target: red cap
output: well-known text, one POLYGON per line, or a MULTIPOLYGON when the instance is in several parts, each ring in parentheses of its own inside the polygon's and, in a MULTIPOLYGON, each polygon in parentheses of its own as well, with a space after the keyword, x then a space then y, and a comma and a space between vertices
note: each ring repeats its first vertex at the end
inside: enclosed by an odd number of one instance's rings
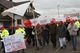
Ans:
POLYGON ((1 29, 4 29, 4 26, 1 26, 1 29))
POLYGON ((60 23, 62 23, 62 21, 57 22, 60 23))
POLYGON ((40 26, 39 22, 37 25, 40 26))
POLYGON ((12 26, 8 27, 11 29, 12 29, 12 26))
POLYGON ((65 22, 62 23, 65 24, 65 22))
POLYGON ((53 17, 51 22, 52 24, 55 20, 53 17))
POLYGON ((22 27, 18 25, 17 24, 16 28, 22 27))
POLYGON ((74 22, 74 19, 71 19, 70 22, 74 22))
POLYGON ((77 19, 73 20, 76 21, 77 21, 77 19))

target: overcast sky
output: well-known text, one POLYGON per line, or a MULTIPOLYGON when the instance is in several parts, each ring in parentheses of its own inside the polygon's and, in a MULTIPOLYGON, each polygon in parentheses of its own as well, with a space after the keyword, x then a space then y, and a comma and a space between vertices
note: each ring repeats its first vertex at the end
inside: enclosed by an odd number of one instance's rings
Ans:
MULTIPOLYGON (((75 13, 80 12, 80 0, 34 0, 34 6, 36 10, 40 12, 41 15, 52 17, 57 18, 58 16, 58 12, 57 7, 59 4, 59 9, 60 17, 65 17, 63 16, 64 14, 75 13)), ((21 0, 17 0, 15 1, 19 1, 21 0)), ((22 1, 23 1, 24 0, 22 0, 22 1)))

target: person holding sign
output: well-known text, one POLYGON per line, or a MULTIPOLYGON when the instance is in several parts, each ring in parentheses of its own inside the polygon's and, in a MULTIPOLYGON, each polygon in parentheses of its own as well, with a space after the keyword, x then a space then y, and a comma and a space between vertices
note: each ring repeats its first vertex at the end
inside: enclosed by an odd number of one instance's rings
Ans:
MULTIPOLYGON (((15 34, 21 32, 23 33, 23 37, 25 37, 25 32, 22 28, 21 30, 21 26, 17 25, 16 27, 17 31, 16 29, 15 34)), ((24 48, 23 51, 22 53, 24 53, 24 48)), ((19 53, 19 51, 16 52, 19 53)))
MULTIPOLYGON (((4 26, 1 26, 1 32, 2 30, 1 37, 2 38, 5 36, 9 36, 9 34, 8 30, 6 30, 4 26)), ((2 43, 2 48, 4 48, 4 49, 3 53, 5 53, 5 50, 3 42, 2 43)))

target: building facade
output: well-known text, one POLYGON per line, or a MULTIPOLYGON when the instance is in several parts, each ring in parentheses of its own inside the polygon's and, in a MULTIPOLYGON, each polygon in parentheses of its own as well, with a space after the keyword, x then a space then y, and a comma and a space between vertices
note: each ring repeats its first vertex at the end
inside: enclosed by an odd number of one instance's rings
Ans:
MULTIPOLYGON (((23 23, 23 19, 32 19, 33 17, 32 9, 34 9, 35 11, 35 9, 32 4, 32 2, 29 7, 26 11, 24 16, 23 17, 15 14, 14 15, 6 16, 2 16, 1 13, 5 10, 11 8, 12 6, 16 6, 30 1, 16 3, 12 2, 12 0, 6 1, 8 0, 0 0, 0 26, 5 26, 6 28, 12 25, 12 17, 14 17, 13 20, 13 26, 15 27, 17 25, 21 25, 23 27, 24 26, 23 23), (5 4, 4 5, 4 3, 5 3, 5 4)), ((40 15, 40 14, 34 11, 35 17, 39 17, 40 15)))

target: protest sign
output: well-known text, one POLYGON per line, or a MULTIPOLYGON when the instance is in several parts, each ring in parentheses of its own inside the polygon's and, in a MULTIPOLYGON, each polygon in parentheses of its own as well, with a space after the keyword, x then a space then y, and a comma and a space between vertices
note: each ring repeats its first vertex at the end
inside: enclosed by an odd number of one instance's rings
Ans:
POLYGON ((19 32, 21 33, 19 33, 12 35, 4 37, 3 38, 4 45, 5 49, 5 52, 11 52, 19 50, 24 49, 26 48, 24 38, 23 37, 23 33, 19 32))

